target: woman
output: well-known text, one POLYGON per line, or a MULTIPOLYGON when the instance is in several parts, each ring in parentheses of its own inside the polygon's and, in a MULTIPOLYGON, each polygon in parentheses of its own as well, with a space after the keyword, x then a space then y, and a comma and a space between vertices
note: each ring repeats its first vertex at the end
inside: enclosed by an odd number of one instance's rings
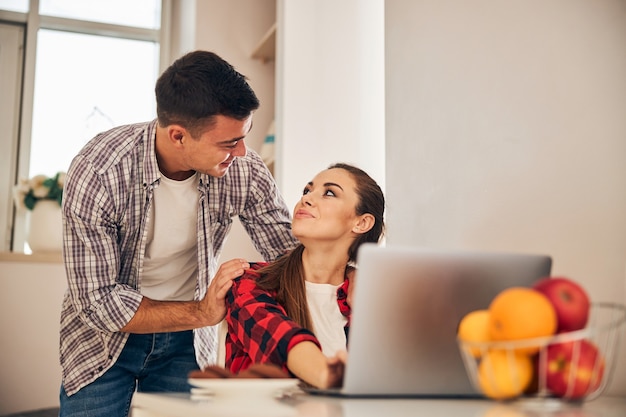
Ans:
POLYGON ((243 276, 234 280, 231 291, 227 297, 226 367, 236 374, 258 363, 278 365, 309 384, 321 388, 341 385, 345 360, 351 309, 347 301, 350 281, 349 276, 353 273, 358 247, 365 242, 378 242, 383 234, 384 196, 380 188, 370 176, 360 169, 346 164, 336 164, 319 173, 305 188, 302 197, 295 207, 292 222, 292 234, 301 241, 300 245, 271 264, 263 263, 252 264, 243 276))

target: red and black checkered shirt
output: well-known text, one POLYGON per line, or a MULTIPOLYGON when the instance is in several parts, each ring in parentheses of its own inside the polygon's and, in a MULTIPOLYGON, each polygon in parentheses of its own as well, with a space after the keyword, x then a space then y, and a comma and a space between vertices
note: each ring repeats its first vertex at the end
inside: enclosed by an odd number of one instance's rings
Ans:
MULTIPOLYGON (((233 285, 226 299, 228 311, 226 317, 228 328, 225 344, 225 365, 233 372, 238 372, 246 369, 251 365, 257 363, 270 363, 280 366, 286 371, 287 354, 292 347, 303 341, 311 341, 321 347, 319 342, 313 333, 297 324, 287 316, 284 308, 275 300, 275 292, 263 290, 257 286, 256 281, 261 275, 256 271, 268 263, 251 263, 251 268, 240 277, 233 281, 233 285)), ((346 277, 344 283, 337 289, 337 300, 340 311, 349 320, 344 328, 347 339, 350 323, 351 309, 347 302, 349 281, 346 277)))

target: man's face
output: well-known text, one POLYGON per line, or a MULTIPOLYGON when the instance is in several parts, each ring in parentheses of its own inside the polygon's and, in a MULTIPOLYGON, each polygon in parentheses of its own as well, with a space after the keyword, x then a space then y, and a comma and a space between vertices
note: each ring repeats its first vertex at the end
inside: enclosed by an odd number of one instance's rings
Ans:
POLYGON ((243 120, 239 120, 225 116, 217 115, 213 124, 197 137, 189 138, 185 142, 183 157, 183 161, 189 170, 193 170, 216 177, 223 177, 236 157, 242 157, 246 155, 246 147, 244 143, 244 138, 250 130, 252 125, 252 115, 243 120))

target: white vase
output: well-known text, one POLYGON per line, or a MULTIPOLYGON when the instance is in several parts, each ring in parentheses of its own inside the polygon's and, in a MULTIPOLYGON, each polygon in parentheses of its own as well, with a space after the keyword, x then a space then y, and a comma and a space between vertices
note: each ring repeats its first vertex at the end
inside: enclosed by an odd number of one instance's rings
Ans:
POLYGON ((32 211, 29 212, 27 235, 27 242, 30 248, 33 253, 50 252, 56 252, 60 253, 62 250, 62 225, 61 208, 58 202, 53 200, 39 200, 35 205, 32 211))

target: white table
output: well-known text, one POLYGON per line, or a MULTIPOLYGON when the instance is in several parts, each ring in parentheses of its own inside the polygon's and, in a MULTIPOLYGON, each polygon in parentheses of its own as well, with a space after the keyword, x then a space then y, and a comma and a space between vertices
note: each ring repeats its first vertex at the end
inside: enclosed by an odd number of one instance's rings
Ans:
POLYGON ((487 400, 425 399, 345 399, 299 394, 287 399, 275 400, 246 399, 244 395, 235 400, 220 400, 213 398, 197 399, 185 394, 156 394, 136 393, 132 404, 132 417, 300 417, 466 417, 622 417, 626 416, 626 398, 610 397, 604 396, 581 404, 561 403, 551 400, 519 400, 511 402, 500 402, 487 400))

